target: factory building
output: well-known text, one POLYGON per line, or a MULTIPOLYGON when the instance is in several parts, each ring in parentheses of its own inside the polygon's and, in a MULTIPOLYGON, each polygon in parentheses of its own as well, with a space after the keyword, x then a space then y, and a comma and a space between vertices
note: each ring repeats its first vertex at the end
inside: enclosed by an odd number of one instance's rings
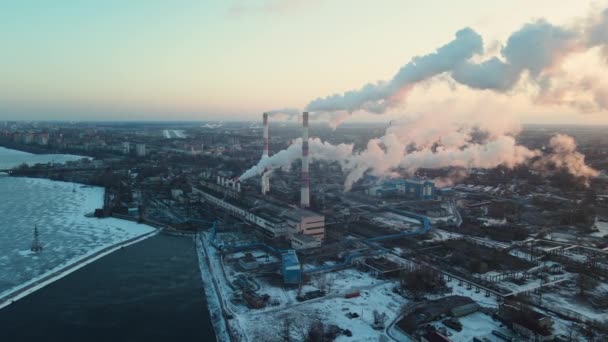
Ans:
MULTIPOLYGON (((308 149, 308 113, 304 112, 302 116, 302 135, 303 139, 300 199, 300 208, 283 205, 275 199, 265 198, 270 189, 270 176, 273 169, 265 169, 261 175, 261 190, 262 198, 241 193, 241 185, 239 180, 224 178, 218 175, 215 183, 211 180, 213 176, 209 173, 202 173, 201 189, 193 188, 193 192, 198 194, 201 200, 227 211, 232 215, 258 227, 269 238, 286 237, 290 242, 293 249, 302 249, 320 247, 325 237, 325 216, 307 209, 310 205, 310 193, 308 149)), ((263 117, 264 136, 264 147, 261 159, 269 158, 269 143, 268 114, 264 112, 263 117)))
POLYGON ((284 281, 284 284, 288 284, 297 285, 301 283, 301 266, 296 253, 294 250, 289 250, 282 254, 282 269, 281 269, 284 281))
POLYGON ((146 144, 140 143, 136 145, 136 152, 137 156, 141 157, 145 157, 147 153, 146 150, 146 144))
POLYGON ((128 142, 122 142, 121 147, 122 145, 122 153, 127 155, 130 154, 130 143, 128 142))
POLYGON ((266 201, 245 196, 238 200, 236 195, 240 194, 240 183, 218 176, 215 184, 208 182, 201 182, 201 188, 193 188, 193 193, 198 194, 201 200, 226 211, 232 215, 241 219, 261 229, 266 236, 273 238, 284 236, 289 240, 293 248, 298 249, 312 248, 321 246, 325 236, 325 220, 324 216, 306 209, 280 206, 266 201), (255 208, 247 209, 247 203, 255 203, 255 208), (216 195, 223 192, 222 196, 216 195))
POLYGON ((267 210, 262 210, 255 212, 255 224, 262 229, 265 235, 271 238, 274 238, 287 235, 287 225, 285 220, 275 215, 267 210))
POLYGON ((324 216, 305 209, 293 209, 285 212, 284 215, 287 221, 289 236, 301 235, 307 235, 320 242, 323 241, 325 233, 325 221, 324 216))
POLYGON ((406 179, 400 184, 398 184, 398 191, 403 194, 408 198, 422 200, 428 200, 432 199, 435 195, 435 187, 433 182, 429 180, 411 179, 406 179))
POLYGON ((436 194, 436 189, 434 184, 431 180, 417 179, 390 179, 384 181, 379 185, 370 188, 366 191, 369 195, 377 197, 402 197, 413 200, 430 200, 434 198, 436 194))

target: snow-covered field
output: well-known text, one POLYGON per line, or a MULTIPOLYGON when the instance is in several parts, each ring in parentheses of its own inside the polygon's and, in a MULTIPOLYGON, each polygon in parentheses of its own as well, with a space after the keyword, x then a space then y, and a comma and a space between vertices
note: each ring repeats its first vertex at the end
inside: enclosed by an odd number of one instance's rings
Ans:
MULTIPOLYGON (((86 187, 78 184, 30 178, 0 177, 0 298, 13 291, 107 247, 147 233, 154 232, 154 228, 133 222, 110 218, 104 219, 88 218, 84 216, 102 206, 104 189, 96 187, 86 187), (35 225, 38 228, 43 251, 37 254, 30 252, 35 225)), ((0 159, 0 165, 29 161, 21 158, 21 152, 3 149, 0 159)), ((43 158, 37 161, 44 162, 43 158)))
POLYGON ((491 316, 481 312, 474 312, 474 313, 458 318, 463 328, 461 331, 456 331, 446 326, 439 322, 435 322, 433 325, 437 327, 445 327, 448 332, 449 338, 454 341, 473 341, 473 338, 484 338, 492 342, 500 342, 505 341, 491 334, 493 330, 497 330, 507 334, 508 335, 513 335, 506 327, 502 326, 500 322, 493 320, 491 316))
MULTIPOLYGON (((579 290, 578 285, 574 279, 571 281, 565 283, 551 291, 546 291, 543 295, 543 302, 546 307, 559 311, 564 309, 573 311, 589 319, 608 323, 608 314, 603 310, 595 308, 583 298, 578 295, 579 290)), ((604 297, 608 295, 608 284, 600 283, 592 290, 586 291, 599 297, 604 297)))
POLYGON ((163 136, 167 139, 174 139, 178 138, 181 139, 186 138, 186 136, 183 130, 163 130, 163 136))
POLYGON ((596 219, 594 227, 599 230, 597 232, 591 234, 592 236, 601 237, 608 236, 608 222, 600 221, 596 218, 596 219))
MULTIPOLYGON (((352 337, 342 335, 335 341, 376 341, 385 334, 383 330, 376 330, 372 328, 374 310, 386 314, 386 326, 396 319, 402 306, 407 303, 406 299, 392 291, 398 282, 377 279, 366 272, 351 268, 326 274, 314 275, 309 283, 302 286, 302 292, 318 289, 321 283, 327 292, 325 297, 300 302, 296 300, 298 289, 287 289, 279 284, 271 284, 262 277, 254 279, 260 286, 259 292, 279 301, 278 307, 271 305, 261 309, 248 309, 245 305, 235 304, 230 301, 233 291, 228 284, 239 275, 244 273, 226 265, 222 266, 222 262, 218 252, 209 245, 205 233, 202 242, 198 247, 202 276, 205 283, 213 276, 224 298, 223 303, 234 316, 234 319, 228 320, 232 331, 241 336, 246 336, 247 341, 283 341, 285 324, 289 324, 292 341, 303 341, 311 324, 316 321, 334 325, 352 332, 352 337), (361 296, 348 299, 343 295, 358 290, 361 296), (357 318, 346 317, 349 312, 359 314, 357 318), (206 263, 205 256, 209 257, 210 271, 206 263)), ((205 291, 209 302, 218 302, 217 298, 213 298, 215 291, 206 291, 213 287, 208 283, 205 291)), ((226 260, 245 255, 243 252, 226 256, 226 260)), ((221 319, 217 303, 214 316, 221 319)), ((261 251, 251 251, 255 255, 261 251)), ((215 324, 221 328, 221 322, 215 324)))
POLYGON ((61 154, 48 154, 38 155, 20 151, 8 149, 0 146, 0 169, 7 169, 15 167, 25 163, 29 165, 33 165, 39 163, 64 163, 68 161, 72 161, 89 157, 61 154))
POLYGON ((251 311, 247 314, 241 314, 239 320, 243 329, 245 330, 252 340, 280 341, 286 322, 290 321, 292 341, 304 341, 309 326, 315 321, 320 321, 326 324, 332 324, 352 332, 352 338, 344 335, 339 336, 335 341, 378 341, 384 332, 372 328, 374 310, 386 314, 386 325, 394 320, 407 300, 391 291, 396 283, 385 283, 373 286, 366 290, 361 290, 361 296, 349 299, 337 293, 331 294, 323 298, 295 304, 290 307, 268 311, 251 311), (359 314, 357 318, 347 318, 348 312, 359 314))

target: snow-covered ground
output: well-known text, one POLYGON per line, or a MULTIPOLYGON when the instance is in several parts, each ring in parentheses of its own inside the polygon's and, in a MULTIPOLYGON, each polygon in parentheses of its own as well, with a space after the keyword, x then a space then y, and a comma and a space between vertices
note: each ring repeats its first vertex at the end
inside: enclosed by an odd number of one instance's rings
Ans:
POLYGON ((449 338, 454 341, 472 341, 474 337, 481 338, 485 338, 489 341, 503 342, 501 341, 505 341, 491 334, 494 329, 495 330, 500 331, 509 335, 514 335, 510 331, 499 322, 494 320, 487 314, 480 312, 474 312, 474 313, 458 318, 458 319, 462 325, 463 329, 459 332, 448 327, 439 322, 435 322, 433 325, 439 328, 444 326, 448 332, 449 338))
POLYGON ((310 325, 315 321, 320 321, 326 324, 336 325, 342 329, 349 329, 352 333, 352 338, 344 335, 339 336, 335 341, 377 341, 385 334, 383 330, 373 330, 372 325, 374 318, 373 310, 386 314, 386 325, 393 321, 399 313, 402 306, 407 303, 406 299, 392 292, 392 289, 397 283, 376 284, 365 290, 361 290, 361 296, 349 299, 337 293, 332 294, 320 299, 299 303, 287 308, 266 312, 251 311, 245 315, 241 315, 240 321, 251 340, 281 341, 281 335, 287 321, 291 321, 291 336, 294 341, 303 341, 310 325), (348 318, 347 313, 355 313, 360 316, 356 318, 348 318))
MULTIPOLYGON (((579 291, 577 282, 573 278, 573 280, 562 284, 551 291, 544 292, 542 298, 544 306, 559 312, 563 310, 570 310, 589 319, 608 323, 608 314, 603 310, 597 309, 584 299, 578 296, 579 291)), ((608 284, 604 283, 599 283, 595 289, 587 291, 588 293, 593 294, 599 297, 603 297, 608 296, 608 284)))
POLYGON ((0 169, 7 169, 15 167, 25 163, 29 165, 33 165, 39 163, 64 163, 68 161, 72 161, 89 157, 61 154, 46 154, 38 155, 20 151, 0 147, 0 169))
POLYGON ((219 297, 212 277, 210 275, 216 270, 212 270, 207 259, 208 251, 209 246, 204 246, 202 239, 196 239, 196 247, 203 286, 207 304, 216 336, 216 340, 221 342, 230 341, 230 336, 226 328, 226 324, 222 312, 221 297, 219 297))
POLYGON ((186 137, 186 136, 183 130, 163 130, 163 134, 166 139, 174 139, 178 138, 181 139, 186 137))
POLYGON ((453 279, 448 281, 446 285, 451 289, 451 292, 443 295, 432 295, 426 296, 430 299, 438 299, 447 295, 458 295, 468 297, 472 299, 476 302, 481 306, 494 309, 498 307, 498 304, 495 295, 486 296, 486 292, 482 290, 479 291, 474 288, 470 288, 464 283, 460 284, 459 280, 453 279))
MULTIPOLYGON (((296 300, 298 289, 286 289, 282 285, 269 283, 265 277, 258 277, 251 275, 260 286, 258 293, 270 295, 270 300, 277 299, 280 303, 276 306, 271 305, 261 309, 252 310, 241 304, 235 304, 230 301, 233 291, 228 284, 239 276, 246 273, 222 263, 221 258, 215 249, 210 246, 203 235, 203 242, 199 247, 199 253, 202 275, 205 281, 213 277, 222 294, 224 305, 235 317, 228 321, 232 331, 242 336, 246 335, 248 341, 281 341, 286 322, 290 321, 292 341, 303 341, 311 324, 317 320, 327 324, 332 324, 352 332, 353 337, 341 336, 336 341, 376 341, 385 334, 383 330, 374 330, 372 326, 374 309, 385 314, 387 325, 397 317, 402 306, 407 303, 406 299, 396 294, 391 290, 398 284, 394 281, 390 282, 373 277, 369 273, 355 269, 347 269, 325 274, 314 275, 309 283, 302 286, 301 292, 319 289, 322 285, 328 294, 324 297, 302 302, 296 300), (361 295, 347 300, 344 295, 358 290, 361 295), (349 312, 357 314, 361 317, 351 319, 346 316, 349 312), (205 255, 209 257, 210 271, 206 263, 205 255)), ((218 303, 216 311, 219 307, 219 302, 210 291, 206 291, 207 299, 218 303)), ((236 253, 226 256, 226 260, 244 256, 244 253, 236 253)), ((251 251, 255 255, 264 253, 260 251, 251 251)), ((217 311, 214 316, 222 318, 217 311)))
POLYGON ((597 217, 595 223, 594 227, 599 230, 598 231, 598 232, 593 233, 590 235, 600 237, 608 236, 608 222, 605 222, 597 220, 597 217))
MULTIPOLYGON (((153 227, 113 218, 101 219, 84 217, 103 205, 104 188, 88 187, 78 184, 41 179, 6 177, 0 177, 0 281, 0 298, 41 278, 74 263, 103 249, 118 243, 155 231, 153 227), (43 251, 37 254, 30 252, 35 225, 38 228, 43 251)), ((15 154, 21 156, 20 152, 3 149, 4 157, 0 156, 0 164, 5 165, 16 161, 10 157, 15 154)))

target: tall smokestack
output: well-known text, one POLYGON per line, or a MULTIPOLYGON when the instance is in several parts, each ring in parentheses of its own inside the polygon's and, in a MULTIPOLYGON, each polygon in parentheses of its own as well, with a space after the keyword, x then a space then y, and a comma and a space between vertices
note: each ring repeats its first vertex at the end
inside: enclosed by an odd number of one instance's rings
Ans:
POLYGON ((263 113, 263 126, 264 132, 263 130, 264 143, 263 158, 269 156, 269 128, 268 117, 268 113, 263 113))
POLYGON ((304 112, 302 117, 303 121, 303 127, 302 136, 303 140, 302 145, 302 158, 301 191, 300 207, 305 208, 310 207, 309 172, 309 146, 308 142, 309 138, 309 132, 308 130, 309 122, 308 112, 304 112))

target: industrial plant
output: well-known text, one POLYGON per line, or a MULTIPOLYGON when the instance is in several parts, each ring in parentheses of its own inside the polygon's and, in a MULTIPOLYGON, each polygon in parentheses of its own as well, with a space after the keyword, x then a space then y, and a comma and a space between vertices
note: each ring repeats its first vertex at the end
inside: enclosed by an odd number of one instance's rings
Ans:
MULTIPOLYGON (((589 179, 556 169, 545 171, 537 167, 544 157, 516 167, 421 167, 413 171, 355 174, 359 166, 371 164, 364 156, 371 140, 395 126, 347 126, 334 131, 310 121, 311 115, 306 111, 284 122, 265 112, 260 123, 208 124, 198 126, 151 126, 86 128, 7 125, 0 138, 4 144, 34 151, 80 151, 96 158, 6 170, 12 176, 40 177, 105 186, 104 205, 90 216, 122 218, 156 227, 166 234, 191 236, 195 244, 206 299, 218 340, 306 340, 314 337, 325 340, 465 341, 540 340, 569 341, 588 336, 604 338, 607 285, 607 180, 604 171, 589 179), (24 141, 23 130, 46 138, 24 141)), ((563 132, 576 136, 587 162, 598 170, 604 170, 608 140, 588 130, 563 132)), ((548 132, 528 127, 518 141, 532 151, 552 139, 548 132)), ((45 232, 39 236, 36 228, 31 249, 44 258, 45 232)), ((550 156, 570 159, 571 150, 550 156)))
POLYGON ((397 342, 608 341, 608 26, 608 6, 593 0, 496 2, 484 7, 480 1, 390 1, 379 6, 372 1, 237 0, 168 2, 99 1, 94 5, 75 2, 46 8, 43 2, 0 5, 4 52, 0 64, 0 332, 5 341, 76 341, 361 342, 397 342))

